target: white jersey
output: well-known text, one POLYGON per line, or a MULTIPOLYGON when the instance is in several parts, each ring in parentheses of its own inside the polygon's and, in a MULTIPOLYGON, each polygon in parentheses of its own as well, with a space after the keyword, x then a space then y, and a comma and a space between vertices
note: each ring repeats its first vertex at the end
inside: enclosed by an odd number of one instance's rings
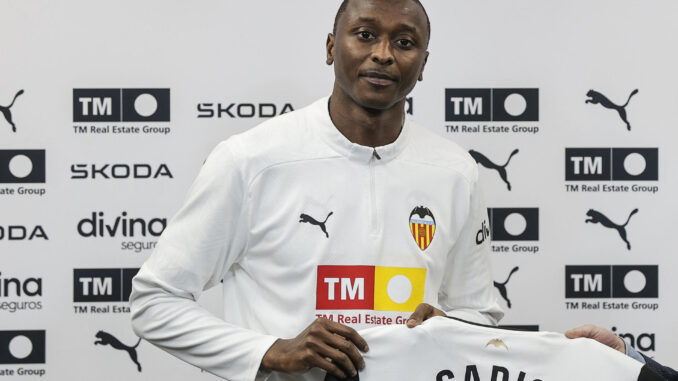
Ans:
MULTIPOLYGON (((494 325, 502 315, 493 286, 489 261, 488 215, 477 190, 477 165, 464 149, 407 120, 396 142, 374 149, 349 142, 331 123, 327 97, 303 109, 281 116, 219 144, 207 160, 191 188, 187 200, 162 235, 155 250, 134 280, 131 299, 133 326, 138 335, 182 359, 228 380, 254 380, 264 354, 277 338, 294 338, 317 317, 323 316, 358 329, 374 326, 403 323, 419 303, 426 302, 455 316, 494 325), (195 302, 202 290, 219 284, 223 279, 224 320, 214 317, 195 302)), ((303 376, 270 375, 270 379, 322 379, 322 372, 313 371, 303 376)))
MULTIPOLYGON (((546 332, 523 332, 476 325, 450 318, 438 317, 425 321, 422 325, 412 329, 400 326, 372 328, 360 332, 370 347, 369 352, 363 355, 366 365, 365 369, 350 381, 414 380, 421 381, 447 381, 451 380, 484 381, 656 381, 664 380, 643 364, 617 351, 590 339, 568 339, 560 333, 546 332)), ((335 377, 328 375, 325 381, 335 381, 335 377)))

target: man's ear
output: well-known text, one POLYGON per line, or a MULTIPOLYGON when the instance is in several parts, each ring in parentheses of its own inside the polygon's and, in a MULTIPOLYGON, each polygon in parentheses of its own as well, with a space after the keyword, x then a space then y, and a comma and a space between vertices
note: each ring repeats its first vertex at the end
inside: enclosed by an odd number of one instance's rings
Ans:
POLYGON ((429 52, 427 51, 425 56, 424 61, 421 68, 419 76, 418 81, 423 81, 423 74, 425 66, 426 65, 429 54, 429 52))
POLYGON ((326 45, 326 52, 327 56, 326 61, 327 65, 332 65, 334 61, 334 50, 335 36, 331 33, 329 33, 327 38, 326 45))

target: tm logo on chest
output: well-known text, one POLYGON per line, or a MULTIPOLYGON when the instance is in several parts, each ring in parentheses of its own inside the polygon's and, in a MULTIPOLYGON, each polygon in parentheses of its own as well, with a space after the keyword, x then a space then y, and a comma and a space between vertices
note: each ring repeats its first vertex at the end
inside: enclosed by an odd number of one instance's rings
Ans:
POLYGON ((388 311, 414 311, 417 305, 423 302, 426 279, 426 268, 410 268, 375 266, 348 266, 322 265, 317 267, 317 279, 316 310, 365 310, 388 311))

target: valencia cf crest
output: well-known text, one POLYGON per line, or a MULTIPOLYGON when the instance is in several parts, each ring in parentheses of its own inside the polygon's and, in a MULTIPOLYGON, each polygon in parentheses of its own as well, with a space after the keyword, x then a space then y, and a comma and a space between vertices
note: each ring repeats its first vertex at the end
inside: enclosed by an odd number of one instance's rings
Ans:
POLYGON ((429 246, 433 239, 436 227, 435 219, 431 211, 427 208, 423 206, 418 206, 413 209, 410 215, 409 223, 412 236, 419 247, 423 252, 429 246))

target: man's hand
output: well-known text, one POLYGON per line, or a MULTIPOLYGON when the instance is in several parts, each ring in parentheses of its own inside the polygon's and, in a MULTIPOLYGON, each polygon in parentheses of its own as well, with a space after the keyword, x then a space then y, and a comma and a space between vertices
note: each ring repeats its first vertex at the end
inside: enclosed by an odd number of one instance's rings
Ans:
POLYGON ((591 324, 589 324, 566 331, 565 336, 569 338, 577 338, 581 337, 593 339, 620 352, 625 354, 626 352, 625 342, 613 333, 605 329, 591 324))
POLYGON ((424 321, 432 317, 439 316, 447 316, 444 312, 426 303, 422 303, 417 306, 415 310, 408 320, 407 323, 407 327, 412 328, 419 325, 424 321))
POLYGON ((323 369, 329 373, 343 379, 357 374, 357 369, 361 370, 366 366, 358 349, 364 352, 368 352, 368 346, 366 342, 354 329, 324 318, 318 318, 294 339, 279 339, 271 347, 264 356, 261 364, 263 368, 284 372, 292 372, 305 371, 315 367, 323 369))

